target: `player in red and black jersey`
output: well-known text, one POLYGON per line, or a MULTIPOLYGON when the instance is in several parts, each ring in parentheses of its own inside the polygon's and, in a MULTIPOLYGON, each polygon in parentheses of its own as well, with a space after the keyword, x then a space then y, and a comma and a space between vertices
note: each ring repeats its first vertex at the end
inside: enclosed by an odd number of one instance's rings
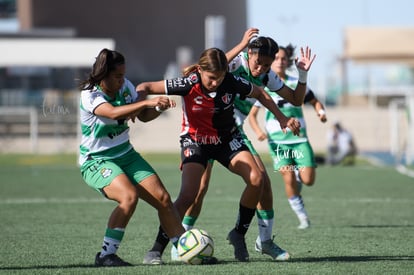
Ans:
POLYGON ((214 91, 210 91, 202 84, 200 72, 192 72, 188 77, 171 80, 166 80, 166 93, 169 95, 178 95, 182 96, 183 102, 183 113, 182 130, 181 137, 186 136, 191 138, 198 143, 207 144, 212 144, 217 142, 221 138, 226 138, 230 136, 235 127, 234 112, 233 103, 237 93, 244 97, 248 96, 252 90, 252 85, 248 82, 241 79, 236 79, 232 74, 228 73, 219 76, 223 81, 218 87, 216 83, 210 88, 214 91))
MULTIPOLYGON (((154 82, 145 82, 137 85, 137 91, 152 94, 181 95, 183 100, 183 111, 181 139, 182 175, 181 190, 174 204, 182 218, 197 196, 201 179, 209 159, 215 159, 232 172, 241 176, 246 184, 240 200, 238 217, 235 227, 229 234, 229 239, 235 249, 235 256, 240 261, 249 261, 244 237, 252 219, 262 191, 262 174, 259 170, 251 153, 245 144, 235 122, 234 117, 233 101, 238 94, 241 98, 252 97, 259 101, 276 116, 282 129, 289 128, 293 133, 298 134, 300 125, 296 119, 288 118, 283 115, 267 93, 261 88, 245 80, 227 72, 228 62, 224 52, 216 48, 206 49, 202 54, 198 63, 189 67, 184 70, 184 77, 154 82)), ((161 227, 153 247, 144 258, 144 264, 162 264, 161 256, 169 241, 165 238, 161 227)))

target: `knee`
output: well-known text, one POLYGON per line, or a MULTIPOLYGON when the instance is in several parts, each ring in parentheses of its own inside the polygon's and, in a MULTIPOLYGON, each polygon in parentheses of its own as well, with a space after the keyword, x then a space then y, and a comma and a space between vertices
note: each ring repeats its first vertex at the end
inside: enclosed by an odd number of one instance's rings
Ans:
POLYGON ((301 175, 301 179, 302 183, 308 186, 310 186, 314 185, 315 181, 315 177, 316 176, 312 175, 307 177, 305 176, 302 177, 301 175))
POLYGON ((314 180, 311 180, 307 181, 303 181, 303 185, 304 184, 308 186, 313 186, 315 182, 314 180))
POLYGON ((138 202, 138 193, 135 189, 134 191, 128 192, 127 192, 122 196, 120 202, 119 200, 119 205, 124 208, 129 212, 133 212, 135 209, 138 202))
POLYGON ((166 192, 166 191, 162 193, 159 199, 159 202, 162 208, 168 208, 172 207, 172 203, 171 198, 168 192, 166 192))
POLYGON ((262 172, 258 171, 252 171, 250 174, 250 182, 251 186, 257 188, 261 188, 262 190, 264 183, 264 176, 262 172))

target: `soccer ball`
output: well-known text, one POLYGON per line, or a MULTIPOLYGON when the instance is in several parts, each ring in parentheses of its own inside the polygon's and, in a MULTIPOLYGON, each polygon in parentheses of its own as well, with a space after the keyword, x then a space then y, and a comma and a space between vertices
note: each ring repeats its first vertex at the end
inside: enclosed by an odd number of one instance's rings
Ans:
POLYGON ((197 265, 202 263, 204 257, 209 257, 213 255, 214 251, 214 243, 212 239, 206 231, 199 229, 194 229, 194 228, 183 233, 179 239, 177 247, 178 256, 180 260, 188 264, 197 265))

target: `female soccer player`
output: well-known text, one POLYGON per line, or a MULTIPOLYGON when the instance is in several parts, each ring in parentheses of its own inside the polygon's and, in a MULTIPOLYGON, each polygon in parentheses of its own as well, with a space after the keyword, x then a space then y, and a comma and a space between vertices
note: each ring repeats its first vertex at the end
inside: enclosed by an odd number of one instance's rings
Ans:
MULTIPOLYGON (((292 105, 283 98, 272 91, 266 90, 285 115, 291 117, 296 117, 301 123, 300 135, 296 136, 291 133, 284 133, 277 123, 277 118, 267 111, 265 115, 266 120, 266 124, 265 128, 267 133, 263 132, 257 122, 257 117, 258 111, 261 105, 258 103, 252 108, 249 120, 253 129, 257 135, 260 141, 268 139, 270 153, 273 160, 275 171, 279 171, 285 183, 285 191, 290 205, 292 209, 296 214, 300 222, 298 229, 305 229, 309 227, 310 223, 307 212, 306 212, 301 194, 301 183, 310 186, 314 184, 315 178, 315 170, 316 164, 313 151, 307 136, 305 122, 301 105, 297 106, 292 105)), ((287 69, 293 64, 294 48, 291 44, 286 47, 280 47, 272 66, 272 70, 283 80, 285 84, 293 89, 298 85, 298 79, 286 73, 287 69)), ((311 89, 307 88, 305 96, 304 103, 308 103, 312 104, 317 114, 322 122, 327 122, 326 113, 323 105, 315 96, 311 89)), ((260 247, 260 243, 256 242, 256 247, 260 247)))
POLYGON ((89 186, 98 191, 108 199, 116 201, 118 205, 110 215, 103 241, 102 249, 95 257, 95 266, 126 266, 131 264, 115 255, 123 238, 126 227, 135 210, 139 198, 141 198, 157 209, 161 225, 172 242, 176 244, 184 229, 181 224, 181 219, 173 205, 170 196, 152 167, 134 149, 129 140, 129 128, 127 122, 130 117, 135 121, 135 117, 144 122, 157 118, 161 111, 175 106, 175 102, 164 96, 157 97, 150 99, 145 99, 145 94, 137 93, 131 82, 125 78, 125 58, 119 52, 106 49, 103 49, 96 59, 88 79, 80 84, 81 93, 80 110, 80 116, 82 132, 79 161, 82 177, 89 186))
MULTIPOLYGON (((216 160, 232 172, 241 176, 245 182, 246 186, 241 196, 239 206, 239 213, 235 227, 230 231, 228 238, 234 249, 235 258, 241 261, 249 261, 249 256, 245 242, 245 234, 254 215, 256 206, 261 196, 263 177, 251 153, 246 145, 234 119, 234 100, 238 95, 242 99, 249 97, 255 97, 278 118, 282 128, 288 127, 294 133, 298 133, 300 126, 296 120, 285 117, 264 90, 242 78, 238 78, 228 72, 228 62, 224 52, 216 48, 209 48, 202 53, 198 62, 184 70, 184 77, 153 82, 145 82, 138 85, 137 90, 152 94, 181 95, 183 102, 183 110, 182 131, 180 136, 182 167, 182 178, 181 187, 178 197, 174 203, 181 217, 193 203, 197 195, 203 174, 210 159, 216 160)), ((144 264, 161 263, 161 256, 167 244, 161 226, 157 238, 153 246, 144 259, 144 264)))
MULTIPOLYGON (((289 86, 285 86, 275 73, 269 70, 278 50, 278 44, 271 38, 262 36, 258 37, 258 29, 254 28, 250 28, 245 33, 241 42, 226 54, 229 61, 230 59, 229 71, 236 76, 241 77, 259 86, 265 86, 269 89, 280 95, 287 101, 295 105, 301 105, 303 100, 306 89, 305 85, 299 85, 292 90, 289 86), (242 51, 247 47, 247 52, 242 51)), ((257 238, 255 247, 257 251, 270 256, 277 261, 287 261, 290 257, 288 252, 280 248, 272 239, 272 232, 274 220, 273 198, 270 177, 266 171, 265 166, 259 155, 254 148, 251 142, 244 133, 243 128, 243 124, 247 116, 256 100, 255 98, 249 98, 242 101, 238 96, 234 102, 235 108, 235 114, 236 122, 243 136, 244 142, 249 148, 263 176, 263 192, 261 197, 257 206, 256 214, 258 222, 259 235, 257 238)), ((187 211, 183 221, 183 226, 187 230, 193 227, 201 211, 203 200, 208 188, 213 163, 209 162, 208 166, 202 178, 199 193, 194 203, 187 211)), ((309 69, 310 63, 314 60, 302 60, 302 63, 298 63, 299 66, 306 65, 306 67, 299 67, 303 74, 309 69)), ((171 255, 175 259, 176 249, 172 247, 171 255)))

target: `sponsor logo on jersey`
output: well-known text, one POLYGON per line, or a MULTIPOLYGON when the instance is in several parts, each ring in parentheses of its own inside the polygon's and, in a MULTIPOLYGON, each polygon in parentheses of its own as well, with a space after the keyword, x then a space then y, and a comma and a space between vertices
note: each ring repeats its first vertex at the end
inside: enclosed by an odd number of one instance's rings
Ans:
POLYGON ((185 86, 185 82, 187 81, 183 78, 176 78, 174 79, 170 79, 166 81, 167 83, 167 87, 170 88, 184 88, 185 86))
POLYGON ((196 73, 191 73, 193 74, 190 74, 188 78, 190 82, 194 84, 198 82, 198 77, 196 73))
POLYGON ((194 99, 195 104, 197 104, 202 105, 203 103, 203 97, 201 96, 196 96, 194 99))
POLYGON ((197 105, 193 105, 192 110, 193 111, 198 112, 196 111, 201 111, 204 109, 202 107, 197 105))

